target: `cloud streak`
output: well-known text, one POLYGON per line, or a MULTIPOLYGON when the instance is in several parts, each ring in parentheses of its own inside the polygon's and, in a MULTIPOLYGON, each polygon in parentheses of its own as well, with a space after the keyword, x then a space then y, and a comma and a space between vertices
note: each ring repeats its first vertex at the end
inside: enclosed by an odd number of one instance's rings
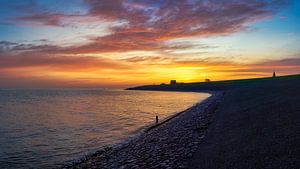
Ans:
POLYGON ((25 53, 13 55, 0 54, 0 69, 10 69, 23 68, 30 67, 28 68, 37 67, 42 67, 50 69, 69 71, 84 71, 93 70, 100 69, 98 70, 109 69, 131 69, 126 65, 116 61, 109 59, 105 58, 91 57, 67 56, 62 56, 48 55, 44 53, 38 53, 40 52, 35 53, 29 52, 30 53, 25 53))
POLYGON ((78 51, 87 53, 92 52, 118 51, 139 50, 158 50, 162 48, 166 48, 164 41, 197 36, 202 37, 226 35, 248 29, 247 24, 267 18, 273 14, 273 8, 276 3, 267 1, 218 1, 218 4, 214 1, 196 1, 192 2, 187 0, 169 0, 159 1, 155 4, 151 1, 145 1, 142 3, 132 2, 131 6, 141 5, 143 8, 128 7, 124 5, 124 1, 99 1, 89 0, 88 2, 91 6, 90 15, 102 17, 112 20, 124 20, 128 22, 127 26, 112 28, 112 34, 104 37, 94 38, 92 43, 70 50, 70 52, 76 52, 78 51))

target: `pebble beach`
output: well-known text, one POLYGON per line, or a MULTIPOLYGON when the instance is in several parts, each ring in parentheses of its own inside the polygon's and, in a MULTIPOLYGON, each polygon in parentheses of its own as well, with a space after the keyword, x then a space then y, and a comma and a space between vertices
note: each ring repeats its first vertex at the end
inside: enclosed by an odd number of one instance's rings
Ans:
POLYGON ((69 165, 64 166, 63 168, 100 168, 105 169, 120 168, 124 169, 128 168, 132 169, 145 168, 187 168, 189 159, 190 159, 200 143, 206 132, 206 130, 210 122, 211 117, 222 97, 222 92, 214 92, 211 96, 202 102, 196 104, 192 107, 166 121, 161 123, 155 127, 149 129, 127 143, 120 146, 106 148, 85 157, 69 165))

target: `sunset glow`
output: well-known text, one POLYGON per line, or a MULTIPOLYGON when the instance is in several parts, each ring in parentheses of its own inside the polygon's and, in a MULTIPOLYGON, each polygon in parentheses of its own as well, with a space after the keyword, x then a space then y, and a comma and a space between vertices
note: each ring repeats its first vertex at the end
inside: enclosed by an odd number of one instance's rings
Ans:
POLYGON ((1 0, 0 19, 0 87, 123 87, 146 84, 154 84, 167 83, 171 79, 175 79, 180 82, 200 82, 207 78, 214 80, 221 80, 271 76, 274 70, 279 75, 283 75, 300 73, 300 2, 295 0, 286 1, 252 0, 254 1, 243 0, 238 1, 232 0, 220 1, 208 0, 157 0, 153 1, 121 0, 77 0, 67 1, 53 0, 49 1, 37 0, 1 0))

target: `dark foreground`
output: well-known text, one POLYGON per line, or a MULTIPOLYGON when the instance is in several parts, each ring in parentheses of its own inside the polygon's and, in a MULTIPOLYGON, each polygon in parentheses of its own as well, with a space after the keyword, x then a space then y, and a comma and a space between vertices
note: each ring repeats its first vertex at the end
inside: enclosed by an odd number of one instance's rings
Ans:
POLYGON ((291 169, 296 169, 300 168, 300 77, 295 76, 287 78, 262 81, 257 81, 248 85, 240 86, 234 89, 228 90, 224 95, 223 99, 213 117, 212 122, 204 139, 190 161, 190 169, 216 169, 229 168, 242 169, 265 168, 276 169, 280 168, 291 169))

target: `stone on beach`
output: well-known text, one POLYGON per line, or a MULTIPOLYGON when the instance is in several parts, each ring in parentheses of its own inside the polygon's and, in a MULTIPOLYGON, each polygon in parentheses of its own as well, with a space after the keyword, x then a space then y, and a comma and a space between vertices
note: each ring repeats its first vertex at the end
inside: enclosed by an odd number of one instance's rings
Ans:
POLYGON ((199 103, 182 113, 170 120, 142 134, 141 136, 118 148, 111 149, 97 153, 80 162, 64 167, 65 168, 94 168, 109 169, 116 168, 116 169, 123 168, 125 169, 130 168, 187 168, 187 162, 192 156, 205 133, 204 131, 209 123, 211 114, 216 107, 222 95, 222 92, 217 92, 203 102, 199 103))

